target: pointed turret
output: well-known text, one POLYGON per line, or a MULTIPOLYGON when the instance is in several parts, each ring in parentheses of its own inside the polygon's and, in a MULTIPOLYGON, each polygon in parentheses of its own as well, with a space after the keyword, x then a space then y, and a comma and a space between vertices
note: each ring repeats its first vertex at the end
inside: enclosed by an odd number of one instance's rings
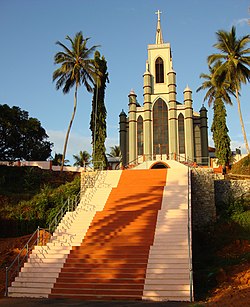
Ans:
POLYGON ((163 38, 161 29, 160 18, 160 14, 163 13, 158 10, 155 14, 159 15, 158 16, 157 24, 156 37, 156 44, 163 44, 164 42, 163 43, 163 38))

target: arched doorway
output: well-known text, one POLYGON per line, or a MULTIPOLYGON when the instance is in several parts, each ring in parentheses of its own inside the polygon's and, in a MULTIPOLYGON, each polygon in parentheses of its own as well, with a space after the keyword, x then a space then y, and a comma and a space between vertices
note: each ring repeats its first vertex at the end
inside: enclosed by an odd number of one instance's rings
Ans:
POLYGON ((168 168, 170 167, 166 164, 162 162, 158 162, 154 164, 153 164, 150 169, 163 169, 168 168))

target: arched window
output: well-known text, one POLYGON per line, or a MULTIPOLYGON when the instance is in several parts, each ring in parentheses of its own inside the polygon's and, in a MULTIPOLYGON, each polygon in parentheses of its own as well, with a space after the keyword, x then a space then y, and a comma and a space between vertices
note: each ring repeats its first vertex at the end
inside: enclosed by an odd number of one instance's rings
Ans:
POLYGON ((156 154, 168 154, 169 152, 168 131, 168 111, 166 103, 160 98, 159 98, 154 105, 153 110, 153 153, 156 154))
POLYGON ((158 57, 156 60, 155 65, 155 71, 156 83, 164 83, 164 64, 162 58, 158 57))
POLYGON ((143 155, 143 121, 142 116, 139 116, 137 122, 137 147, 138 155, 143 155))
POLYGON ((178 130, 179 146, 179 154, 185 154, 185 139, 184 122, 184 118, 183 114, 179 114, 178 119, 178 130))

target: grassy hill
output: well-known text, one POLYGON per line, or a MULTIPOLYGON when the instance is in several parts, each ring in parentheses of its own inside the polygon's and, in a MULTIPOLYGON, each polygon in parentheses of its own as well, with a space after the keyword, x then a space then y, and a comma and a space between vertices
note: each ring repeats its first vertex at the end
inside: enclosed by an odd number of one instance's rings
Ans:
POLYGON ((78 193, 80 188, 80 177, 79 173, 67 172, 60 173, 49 170, 42 170, 37 167, 14 167, 0 166, 0 222, 1 226, 0 231, 0 237, 16 236, 31 233, 39 226, 46 228, 67 198, 78 193))
POLYGON ((249 155, 245 157, 239 161, 232 165, 232 167, 230 171, 231 174, 248 175, 250 176, 250 153, 249 155))

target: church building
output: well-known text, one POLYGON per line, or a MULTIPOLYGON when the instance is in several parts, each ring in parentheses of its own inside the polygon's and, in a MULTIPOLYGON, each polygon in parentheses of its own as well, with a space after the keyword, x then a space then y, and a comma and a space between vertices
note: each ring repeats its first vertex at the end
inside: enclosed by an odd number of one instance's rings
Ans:
POLYGON ((183 102, 181 103, 176 100, 176 73, 173 69, 173 63, 170 43, 164 43, 161 27, 159 9, 158 14, 155 44, 148 45, 148 58, 146 61, 146 70, 143 76, 143 97, 144 95, 143 107, 138 103, 137 96, 132 89, 129 94, 129 105, 128 115, 122 110, 119 116, 119 127, 120 147, 122 155, 122 162, 123 166, 130 164, 136 164, 144 161, 157 160, 161 161, 174 159, 185 161, 194 161, 201 164, 207 164, 208 150, 207 113, 206 107, 202 106, 199 113, 194 111, 192 105, 192 91, 188 86, 184 89, 183 96, 183 102))

